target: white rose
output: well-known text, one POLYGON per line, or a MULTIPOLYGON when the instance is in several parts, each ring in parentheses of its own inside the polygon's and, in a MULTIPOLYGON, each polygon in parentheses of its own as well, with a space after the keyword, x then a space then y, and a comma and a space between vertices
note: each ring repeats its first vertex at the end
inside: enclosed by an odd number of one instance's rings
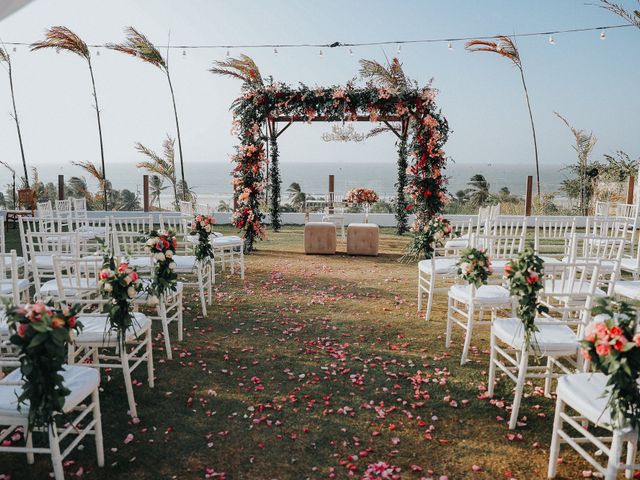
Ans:
POLYGON ((150 247, 156 244, 155 239, 151 238, 147 240, 146 245, 150 247))
POLYGON ((205 227, 206 225, 207 224, 203 221, 201 221, 200 224, 201 227, 205 227))
POLYGON ((111 292, 113 289, 112 285, 110 283, 106 283, 103 288, 105 292, 111 292))
POLYGON ((176 268, 176 264, 175 262, 171 262, 169 265, 169 269, 172 270, 174 270, 176 268))
POLYGON ((136 293, 135 287, 131 286, 127 289, 127 293, 129 297, 130 298, 131 298, 135 297, 136 293))
POLYGON ((158 297, 154 295, 150 295, 148 298, 148 305, 153 306, 158 305, 159 301, 158 297))
POLYGON ((211 232, 212 228, 211 225, 207 225, 205 228, 206 233, 207 232, 211 232))
POLYGON ((75 343, 75 340, 77 336, 76 330, 74 329, 69 329, 69 339, 71 343, 75 343))
POLYGON ((164 261, 165 259, 165 254, 161 252, 159 252, 155 254, 154 257, 157 261, 164 261))
POLYGON ((173 252, 169 250, 169 251, 166 252, 165 256, 170 259, 171 258, 172 258, 174 254, 173 253, 173 252))
POLYGON ((465 262, 461 264, 460 265, 460 269, 464 271, 468 271, 469 263, 465 262))

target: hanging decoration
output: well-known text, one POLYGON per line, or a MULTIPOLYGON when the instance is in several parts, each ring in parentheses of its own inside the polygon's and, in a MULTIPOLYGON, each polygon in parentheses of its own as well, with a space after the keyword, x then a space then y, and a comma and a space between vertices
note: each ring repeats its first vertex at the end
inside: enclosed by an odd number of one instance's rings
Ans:
POLYGON ((332 127, 331 132, 324 132, 322 135, 322 139, 326 142, 336 141, 349 142, 349 141, 360 142, 364 141, 366 135, 363 133, 357 133, 352 125, 342 126, 335 124, 332 127))

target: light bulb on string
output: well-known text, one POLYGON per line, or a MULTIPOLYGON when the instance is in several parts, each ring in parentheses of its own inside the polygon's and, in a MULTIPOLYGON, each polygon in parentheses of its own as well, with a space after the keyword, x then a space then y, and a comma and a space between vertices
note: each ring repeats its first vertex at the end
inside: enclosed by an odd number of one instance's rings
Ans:
POLYGON ((349 55, 352 56, 353 56, 353 51, 350 47, 349 49, 349 55))
POLYGON ((230 57, 230 51, 228 48, 226 51, 226 56, 227 58, 230 57))
POLYGON ((323 50, 321 48, 319 51, 319 57, 322 59, 324 56, 323 50))
POLYGON ((187 54, 186 49, 183 49, 182 54, 183 58, 186 57, 187 54))
POLYGON ((448 50, 452 50, 453 48, 452 44, 450 41, 448 44, 448 50))
POLYGON ((606 38, 605 30, 604 32, 603 30, 600 34, 600 38, 601 40, 605 40, 606 38))
POLYGON ((273 50, 274 55, 278 55, 278 50, 279 49, 275 48, 273 50))
POLYGON ((554 45, 555 45, 555 40, 553 36, 554 35, 550 35, 548 40, 549 44, 554 45))
POLYGON ((13 50, 14 53, 17 52, 17 48, 15 45, 12 50, 13 50))
POLYGON ((401 47, 402 48, 400 44, 398 44, 397 49, 397 55, 400 55, 401 51, 401 47))
POLYGON ((99 56, 100 56, 100 50, 98 49, 96 49, 96 55, 99 56))

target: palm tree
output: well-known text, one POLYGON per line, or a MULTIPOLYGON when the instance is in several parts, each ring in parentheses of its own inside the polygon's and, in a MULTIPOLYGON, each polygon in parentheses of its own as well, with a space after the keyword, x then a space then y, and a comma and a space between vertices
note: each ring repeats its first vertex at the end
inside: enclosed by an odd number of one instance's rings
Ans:
POLYGON ((16 126, 20 149, 24 173, 26 188, 29 188, 28 173, 23 144, 19 120, 18 117, 15 99, 14 89, 11 60, 9 54, 0 46, 0 64, 4 62, 7 66, 8 75, 11 95, 13 110, 13 116, 16 126))
MULTIPOLYGON (((66 27, 62 26, 53 26, 45 34, 45 40, 31 44, 32 51, 48 48, 55 48, 57 51, 64 50, 77 54, 86 60, 88 65, 93 89, 94 105, 96 112, 100 145, 101 161, 101 178, 106 179, 104 151, 99 104, 96 90, 95 81, 91 60, 91 55, 86 43, 82 40, 74 33, 66 27)), ((106 182, 103 181, 103 204, 106 211, 108 207, 107 200, 106 182)))
POLYGON ((89 161, 83 161, 79 162, 72 162, 72 165, 79 167, 97 181, 104 197, 103 198, 103 204, 106 211, 108 208, 108 194, 111 190, 111 186, 109 181, 107 181, 102 172, 95 164, 89 161))
POLYGON ((299 183, 293 182, 286 190, 289 194, 289 200, 290 204, 300 211, 304 210, 306 203, 307 195, 303 192, 299 183))
POLYGON ((179 198, 185 199, 184 195, 179 196, 175 167, 175 149, 174 151, 175 141, 168 135, 163 144, 163 157, 140 143, 136 143, 136 149, 142 154, 146 156, 149 160, 137 163, 137 168, 141 168, 146 170, 155 175, 168 181, 173 188, 174 196, 174 204, 177 209, 179 198))
MULTIPOLYGON (((1 161, 0 160, 0 165, 4 166, 12 175, 11 194, 11 195, 13 199, 13 207, 15 210, 17 201, 16 188, 16 174, 15 169, 12 168, 7 162, 1 161)), ((25 177, 27 180, 28 176, 25 171, 25 177)))
MULTIPOLYGON (((125 31, 127 36, 126 41, 120 44, 107 44, 108 48, 125 53, 132 56, 137 57, 148 63, 157 67, 165 73, 168 83, 171 95, 174 113, 178 143, 178 147, 180 159, 181 177, 182 184, 187 185, 185 178, 183 155, 179 121, 176 104, 174 90, 172 84, 169 67, 168 56, 166 60, 155 46, 144 35, 140 33, 133 27, 128 27, 125 31)), ((188 188, 184 188, 183 194, 188 193, 188 188)), ((182 197, 183 200, 189 200, 185 197, 182 197)))
POLYGON ((468 198, 469 202, 476 206, 480 207, 485 205, 491 197, 490 189, 490 185, 482 174, 474 174, 468 183, 469 188, 465 192, 468 198))
POLYGON ((160 199, 162 192, 170 187, 163 185, 163 178, 157 175, 152 175, 149 182, 151 201, 152 205, 156 201, 160 210, 162 209, 161 204, 161 199, 160 199))
POLYGON ((524 71, 520 55, 513 39, 507 36, 497 36, 497 42, 478 40, 473 40, 466 43, 465 48, 472 52, 491 52, 496 53, 510 60, 514 66, 518 68, 520 74, 528 109, 532 131, 535 157, 537 196, 540 197, 540 182, 539 163, 537 143, 535 127, 530 102, 529 96, 524 74, 524 71))
POLYGON ((568 121, 557 112, 554 112, 556 116, 562 120, 565 125, 569 128, 574 136, 576 144, 573 147, 578 156, 577 163, 567 168, 578 176, 580 192, 579 197, 579 208, 582 215, 587 215, 589 205, 593 191, 593 183, 591 179, 594 177, 593 168, 595 167, 597 173, 597 166, 589 164, 589 157, 592 152, 597 140, 591 131, 587 134, 584 130, 579 130, 570 125, 568 121))
POLYGON ((248 86, 258 87, 263 85, 263 80, 258 67, 252 58, 242 53, 239 58, 232 58, 222 61, 215 61, 214 66, 209 71, 212 73, 217 75, 230 76, 241 80, 248 86))
MULTIPOLYGON (((600 7, 610 11, 619 16, 625 20, 639 28, 640 28, 640 10, 636 10, 632 12, 625 9, 622 5, 613 3, 608 0, 600 0, 600 7)), ((640 0, 637 0, 639 4, 640 6, 640 0)))
POLYGON ((217 211, 222 213, 231 211, 231 207, 229 203, 223 200, 220 200, 218 205, 217 207, 217 211))

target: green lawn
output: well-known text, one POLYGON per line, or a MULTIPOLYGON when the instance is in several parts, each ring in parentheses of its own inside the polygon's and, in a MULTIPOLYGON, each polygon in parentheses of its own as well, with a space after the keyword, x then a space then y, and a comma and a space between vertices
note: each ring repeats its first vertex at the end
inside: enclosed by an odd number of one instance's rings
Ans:
MULTIPOLYGON (((390 229, 383 232, 380 257, 305 256, 302 251, 302 227, 290 227, 258 244, 259 251, 247 257, 246 279, 243 283, 238 276, 218 275, 214 303, 207 318, 200 317, 193 291, 188 294, 184 342, 175 344, 174 361, 165 361, 161 351, 156 351, 156 388, 148 389, 141 371, 136 392, 141 423, 134 425, 127 416, 126 397, 119 372, 104 372, 101 398, 105 436, 106 468, 98 470, 90 441, 81 452, 74 452, 66 468, 67 478, 108 479, 291 479, 360 478, 368 465, 382 460, 399 468, 402 479, 440 478, 459 479, 545 478, 554 402, 531 389, 520 410, 527 423, 512 434, 506 426, 512 386, 504 380, 497 388, 495 400, 483 399, 488 367, 488 332, 477 333, 470 364, 460 367, 461 333, 456 330, 451 351, 444 350, 446 293, 439 296, 430 322, 416 312, 416 266, 398 261, 407 239, 395 236, 390 229), (134 441, 123 442, 130 433, 134 441)), ((0 473, 16 479, 47 478, 50 466, 47 457, 39 456, 34 466, 27 465, 25 456, 1 454, 0 473)), ((564 448, 559 478, 578 479, 589 465, 564 448)), ((339 252, 344 252, 347 246, 339 241, 339 252)))

